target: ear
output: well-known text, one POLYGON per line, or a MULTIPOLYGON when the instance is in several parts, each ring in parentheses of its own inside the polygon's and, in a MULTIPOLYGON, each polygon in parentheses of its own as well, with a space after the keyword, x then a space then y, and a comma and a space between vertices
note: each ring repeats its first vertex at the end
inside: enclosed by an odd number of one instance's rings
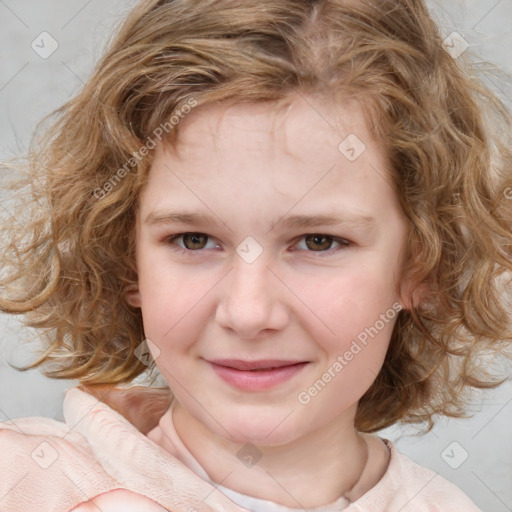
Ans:
POLYGON ((133 307, 140 308, 142 304, 141 296, 138 284, 133 284, 125 288, 124 295, 126 300, 129 305, 133 307))
POLYGON ((430 277, 426 275, 424 266, 421 259, 422 251, 422 246, 418 240, 412 240, 410 252, 405 252, 402 262, 403 273, 401 277, 399 288, 399 298, 404 310, 409 311, 421 308, 431 298, 432 290, 430 277))
POLYGON ((404 276, 400 286, 399 293, 400 302, 405 310, 419 309, 428 302, 432 295, 432 290, 428 279, 418 282, 418 277, 414 278, 412 269, 408 275, 404 276))
POLYGON ((429 294, 430 288, 427 282, 424 282, 419 284, 413 288, 410 286, 405 286, 401 295, 400 300, 403 306, 404 310, 408 310, 417 309, 424 303, 429 294))

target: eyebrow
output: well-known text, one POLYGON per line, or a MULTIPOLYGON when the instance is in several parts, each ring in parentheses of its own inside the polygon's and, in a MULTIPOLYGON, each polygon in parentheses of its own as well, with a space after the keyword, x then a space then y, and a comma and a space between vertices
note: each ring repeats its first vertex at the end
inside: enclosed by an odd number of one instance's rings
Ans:
MULTIPOLYGON (((286 216, 273 223, 271 230, 280 224, 288 228, 310 228, 320 226, 335 226, 358 227, 369 229, 375 228, 376 224, 376 219, 369 215, 350 213, 343 213, 338 216, 320 215, 296 215, 286 216)), ((191 212, 156 211, 149 214, 144 221, 145 224, 153 225, 179 223, 188 224, 195 224, 218 227, 223 223, 212 216, 191 212)))

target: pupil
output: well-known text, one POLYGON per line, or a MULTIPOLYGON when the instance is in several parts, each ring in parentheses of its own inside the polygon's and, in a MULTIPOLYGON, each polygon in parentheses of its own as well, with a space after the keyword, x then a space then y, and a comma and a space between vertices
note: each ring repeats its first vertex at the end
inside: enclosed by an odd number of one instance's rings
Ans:
POLYGON ((316 250, 320 249, 321 250, 325 249, 329 249, 331 244, 331 238, 321 235, 309 235, 306 239, 306 243, 309 249, 316 250), (313 244, 309 243, 313 240, 313 244))
POLYGON ((203 235, 199 233, 191 233, 184 235, 183 239, 185 246, 189 249, 199 249, 204 247, 204 241, 205 235, 203 235))

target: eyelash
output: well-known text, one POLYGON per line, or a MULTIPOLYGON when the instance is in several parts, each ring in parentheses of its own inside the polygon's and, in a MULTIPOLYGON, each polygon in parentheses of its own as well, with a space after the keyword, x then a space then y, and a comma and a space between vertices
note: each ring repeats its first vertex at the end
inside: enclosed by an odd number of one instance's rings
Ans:
MULTIPOLYGON (((299 249, 313 254, 317 254, 321 257, 325 255, 331 255, 332 253, 353 246, 352 242, 343 238, 337 237, 323 233, 308 233, 299 237, 299 242, 309 236, 315 236, 324 237, 336 243, 340 243, 340 246, 336 248, 332 248, 321 251, 315 251, 304 249, 299 249)), ((198 249, 194 250, 181 247, 174 243, 176 240, 181 238, 186 235, 202 235, 207 237, 209 242, 212 238, 208 235, 200 232, 186 232, 182 233, 179 233, 166 238, 164 241, 173 246, 172 249, 182 253, 201 253, 206 249, 198 249)))

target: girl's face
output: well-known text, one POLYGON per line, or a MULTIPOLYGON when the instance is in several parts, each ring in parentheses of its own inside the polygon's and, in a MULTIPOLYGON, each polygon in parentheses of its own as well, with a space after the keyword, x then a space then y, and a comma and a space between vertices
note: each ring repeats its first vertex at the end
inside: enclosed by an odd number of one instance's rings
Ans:
POLYGON ((296 96, 288 110, 273 117, 270 104, 240 104, 226 110, 218 106, 200 107, 182 122, 179 155, 164 146, 157 147, 147 186, 140 197, 136 229, 136 259, 139 279, 138 288, 130 297, 131 304, 141 307, 146 337, 157 365, 185 412, 213 433, 237 443, 283 444, 338 421, 352 424, 358 401, 375 379, 383 362, 400 305, 396 284, 408 229, 385 172, 386 156, 371 138, 357 104, 344 104, 334 110, 331 103, 314 104, 296 96))

